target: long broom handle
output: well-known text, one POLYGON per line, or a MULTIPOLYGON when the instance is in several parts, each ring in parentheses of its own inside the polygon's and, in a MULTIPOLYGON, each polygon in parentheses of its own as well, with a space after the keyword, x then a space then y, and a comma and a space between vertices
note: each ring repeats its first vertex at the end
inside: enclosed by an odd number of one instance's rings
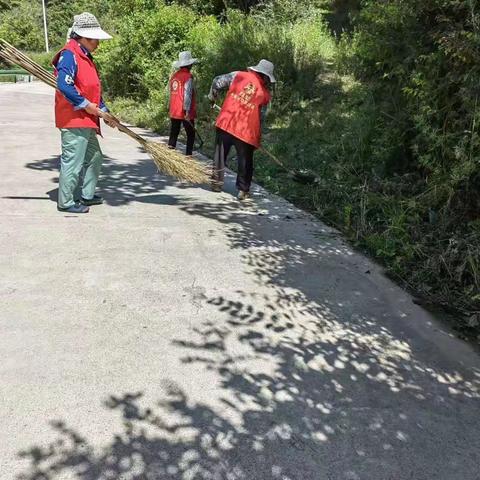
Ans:
POLYGON ((13 65, 19 65, 26 70, 31 74, 37 77, 46 83, 55 88, 56 80, 54 76, 50 73, 45 71, 45 72, 38 70, 33 66, 25 64, 22 59, 20 59, 14 55, 10 52, 0 49, 0 57, 7 61, 13 65))
MULTIPOLYGON (((56 83, 56 79, 54 75, 46 70, 28 57, 16 49, 7 42, 0 38, 0 47, 7 53, 14 58, 10 59, 7 57, 3 57, 13 63, 12 60, 19 59, 32 68, 28 70, 28 71, 38 77, 46 83, 55 88, 57 87, 56 83)), ((119 130, 144 145, 148 142, 144 139, 126 126, 122 124, 119 120, 109 113, 103 112, 100 116, 105 119, 114 122, 119 130)), ((2 51, 0 49, 0 57, 2 51)))
POLYGON ((13 65, 19 65, 27 71, 49 85, 55 88, 56 86, 56 80, 53 74, 49 72, 41 70, 36 68, 35 64, 28 64, 19 57, 14 54, 16 53, 5 49, 2 49, 0 45, 0 57, 7 61, 13 65))
POLYGON ((99 116, 105 120, 115 123, 115 125, 118 129, 120 131, 126 134, 140 143, 145 146, 148 143, 145 139, 123 124, 114 116, 108 112, 102 112, 99 116))
POLYGON ((7 53, 21 60, 25 63, 29 65, 33 68, 39 73, 41 72, 44 76, 49 76, 53 74, 40 65, 33 61, 27 56, 4 40, 0 38, 0 47, 7 53))
POLYGON ((4 47, 4 49, 15 55, 24 61, 37 69, 42 71, 47 74, 51 74, 51 72, 50 72, 40 65, 32 60, 26 55, 3 39, 0 39, 0 45, 4 47))
POLYGON ((262 153, 266 155, 273 161, 287 172, 292 173, 293 171, 287 167, 284 163, 273 154, 269 151, 262 147, 259 147, 259 149, 262 153))
POLYGON ((202 137, 199 132, 197 128, 192 121, 188 120, 186 120, 188 124, 192 127, 196 134, 200 142, 200 146, 198 148, 200 149, 204 144, 204 142, 202 137))

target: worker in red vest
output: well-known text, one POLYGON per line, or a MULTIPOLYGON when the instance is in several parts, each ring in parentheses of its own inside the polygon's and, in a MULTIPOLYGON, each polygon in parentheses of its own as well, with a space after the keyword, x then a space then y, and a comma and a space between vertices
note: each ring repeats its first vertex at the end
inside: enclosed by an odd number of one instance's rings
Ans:
MULTIPOLYGON (((97 137, 100 132, 100 115, 108 110, 103 102, 101 85, 98 73, 91 54, 98 46, 100 40, 113 38, 102 30, 95 16, 87 12, 75 16, 67 43, 55 56, 52 62, 57 79, 57 89, 55 99, 55 114, 56 126, 61 130, 62 151, 60 169, 58 202, 57 207, 59 211, 74 213, 87 213, 90 206, 103 203, 102 197, 94 194, 102 166, 103 156, 97 137), (73 196, 83 169, 83 181, 80 202, 73 196)), ((115 123, 111 121, 106 123, 113 127, 115 123)))
POLYGON ((261 124, 271 97, 269 90, 270 85, 276 82, 273 72, 275 66, 267 60, 261 60, 258 65, 251 67, 246 71, 239 71, 216 77, 213 81, 209 96, 210 100, 214 103, 220 91, 229 88, 228 92, 216 122, 217 131, 213 170, 214 169, 212 188, 217 192, 222 190, 226 160, 231 147, 235 145, 238 161, 238 171, 236 185, 239 192, 237 197, 242 201, 248 199, 253 175, 253 158, 255 149, 260 148, 261 138, 261 124))
POLYGON ((198 59, 192 57, 190 51, 184 51, 179 54, 179 60, 174 62, 174 66, 177 70, 170 79, 169 87, 170 95, 170 114, 171 126, 168 146, 173 149, 177 146, 176 145, 182 123, 187 135, 186 155, 191 156, 193 152, 193 148, 195 139, 195 129, 194 124, 196 116, 196 97, 194 83, 194 79, 191 70, 194 64, 198 63, 198 59))

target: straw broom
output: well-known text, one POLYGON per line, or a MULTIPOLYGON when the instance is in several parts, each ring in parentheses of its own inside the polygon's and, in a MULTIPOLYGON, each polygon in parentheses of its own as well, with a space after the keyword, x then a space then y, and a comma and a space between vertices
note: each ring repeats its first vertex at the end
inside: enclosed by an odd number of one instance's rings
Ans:
MULTIPOLYGON (((141 144, 154 161, 159 171, 163 173, 194 184, 201 184, 208 183, 211 178, 211 169, 196 160, 187 157, 161 143, 148 141, 121 123, 112 115, 108 113, 104 113, 100 116, 106 120, 115 124, 120 131, 126 134, 141 144)), ((12 64, 17 65, 48 85, 56 89, 57 83, 55 76, 4 40, 0 38, 0 57, 12 64)))

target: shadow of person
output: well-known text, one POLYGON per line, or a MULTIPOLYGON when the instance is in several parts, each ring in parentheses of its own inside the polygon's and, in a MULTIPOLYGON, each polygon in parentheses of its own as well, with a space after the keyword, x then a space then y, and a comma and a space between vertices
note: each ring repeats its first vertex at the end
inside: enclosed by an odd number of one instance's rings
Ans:
MULTIPOLYGON (((108 156, 105 156, 101 174, 97 188, 98 193, 103 196, 106 204, 112 206, 120 206, 136 201, 141 197, 141 201, 146 202, 146 197, 153 194, 154 198, 150 199, 148 203, 165 203, 163 197, 155 195, 169 187, 174 186, 179 189, 194 188, 171 177, 165 176, 159 173, 153 161, 147 158, 141 158, 129 163, 120 162, 108 156)), ((26 164, 26 168, 37 170, 59 172, 59 156, 52 156, 45 159, 35 161, 26 164)), ((46 193, 53 202, 58 200, 58 189, 46 193)), ((81 194, 80 186, 82 182, 82 175, 74 194, 75 199, 79 199, 81 194)), ((58 176, 52 179, 52 183, 58 183, 58 176)))
POLYGON ((58 199, 58 187, 47 192, 46 193, 51 201, 57 203, 58 199))

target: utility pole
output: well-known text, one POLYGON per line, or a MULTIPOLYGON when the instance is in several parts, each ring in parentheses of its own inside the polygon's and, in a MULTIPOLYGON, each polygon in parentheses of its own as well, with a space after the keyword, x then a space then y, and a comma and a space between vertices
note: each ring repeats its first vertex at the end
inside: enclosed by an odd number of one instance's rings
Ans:
POLYGON ((45 0, 42 0, 43 14, 44 31, 45 39, 45 44, 46 52, 49 52, 48 36, 47 23, 46 9, 45 0))

